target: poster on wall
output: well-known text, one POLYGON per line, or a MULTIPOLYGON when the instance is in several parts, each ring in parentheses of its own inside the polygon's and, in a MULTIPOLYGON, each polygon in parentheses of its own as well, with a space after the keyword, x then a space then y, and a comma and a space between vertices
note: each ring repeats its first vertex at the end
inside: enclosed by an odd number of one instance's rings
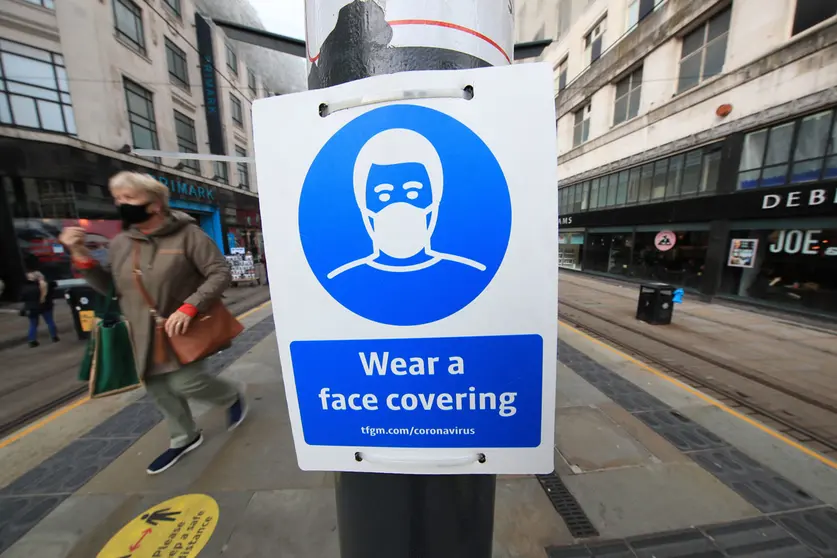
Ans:
POLYGON ((758 246, 758 239, 732 239, 728 260, 728 266, 732 267, 749 268, 753 268, 758 246))

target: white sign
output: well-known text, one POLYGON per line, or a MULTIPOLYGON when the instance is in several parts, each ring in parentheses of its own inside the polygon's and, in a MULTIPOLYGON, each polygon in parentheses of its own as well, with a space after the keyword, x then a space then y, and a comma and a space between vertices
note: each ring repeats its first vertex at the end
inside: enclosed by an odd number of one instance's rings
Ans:
POLYGON ((430 474, 489 473, 545 473, 553 470, 555 382, 557 343, 557 203, 552 72, 548 65, 528 64, 466 71, 408 72, 370 78, 326 89, 255 101, 253 113, 256 163, 260 192, 265 248, 271 264, 271 289, 279 350, 299 464, 302 469, 430 474), (372 98, 409 100, 370 104, 372 98), (320 105, 331 107, 322 118, 320 105), (471 85, 472 99, 462 92, 471 85))
POLYGON ((420 0, 368 0, 364 2, 352 2, 345 0, 306 0, 308 63, 319 63, 323 44, 330 35, 340 36, 340 47, 354 40, 369 40, 369 47, 435 47, 466 53, 493 66, 511 64, 514 50, 514 37, 513 2, 509 0, 449 0, 445 2, 420 0), (363 25, 369 28, 366 33, 357 33, 358 28, 363 25))
POLYGON ((728 260, 728 266, 734 267, 753 268, 755 264, 755 260, 758 250, 758 239, 732 239, 730 249, 728 260))

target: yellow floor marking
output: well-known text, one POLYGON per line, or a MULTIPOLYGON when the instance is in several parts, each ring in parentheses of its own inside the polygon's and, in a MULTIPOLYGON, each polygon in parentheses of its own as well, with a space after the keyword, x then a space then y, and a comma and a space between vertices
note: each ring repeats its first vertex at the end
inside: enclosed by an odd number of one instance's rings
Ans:
MULTIPOLYGON (((50 414, 40 420, 0 441, 0 449, 5 448, 49 424, 74 409, 79 407, 91 399, 87 395, 54 411, 50 414)), ((270 299, 264 303, 243 313, 236 317, 239 321, 271 304, 270 299)))
POLYGON ((731 408, 723 403, 644 363, 617 349, 559 320, 560 325, 582 336, 593 343, 612 352, 660 378, 686 391, 692 395, 713 406, 737 418, 771 436, 775 439, 788 445, 832 468, 837 469, 837 462, 815 451, 808 448, 785 435, 731 408))
POLYGON ((211 496, 200 494, 189 494, 176 497, 153 506, 131 521, 113 536, 99 553, 97 558, 154 558, 163 557, 196 558, 209 540, 218 524, 219 514, 219 506, 211 496))

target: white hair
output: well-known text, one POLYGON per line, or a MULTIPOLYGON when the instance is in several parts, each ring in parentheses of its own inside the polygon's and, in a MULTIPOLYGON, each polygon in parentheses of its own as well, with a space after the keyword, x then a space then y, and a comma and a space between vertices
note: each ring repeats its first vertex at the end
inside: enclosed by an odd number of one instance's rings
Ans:
MULTIPOLYGON (((429 140, 417 132, 406 129, 390 129, 379 133, 368 140, 360 150, 354 166, 353 179, 356 202, 364 214, 366 209, 367 182, 372 165, 389 165, 412 162, 423 163, 428 175, 433 199, 432 205, 438 206, 443 190, 443 172, 441 160, 435 148, 429 140)), ((430 225, 431 231, 435 225, 436 213, 434 211, 430 225)))

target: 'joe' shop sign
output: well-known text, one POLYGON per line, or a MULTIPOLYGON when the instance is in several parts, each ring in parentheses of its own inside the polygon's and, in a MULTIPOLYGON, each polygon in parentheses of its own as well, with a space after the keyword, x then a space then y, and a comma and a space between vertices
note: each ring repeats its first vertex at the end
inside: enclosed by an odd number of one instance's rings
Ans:
POLYGON ((216 193, 214 187, 207 185, 200 185, 188 182, 172 177, 168 177, 160 175, 149 175, 168 187, 172 195, 177 198, 206 203, 216 203, 216 193))

